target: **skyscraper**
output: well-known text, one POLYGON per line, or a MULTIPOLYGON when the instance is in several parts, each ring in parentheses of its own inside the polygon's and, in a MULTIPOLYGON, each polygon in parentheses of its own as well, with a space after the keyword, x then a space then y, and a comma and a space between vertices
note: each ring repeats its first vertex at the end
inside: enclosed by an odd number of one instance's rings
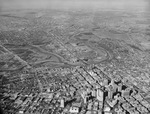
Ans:
POLYGON ((64 98, 61 98, 60 101, 60 107, 63 108, 64 108, 64 103, 65 105, 64 101, 65 103, 64 98))
POLYGON ((111 99, 113 98, 113 91, 112 90, 108 90, 108 98, 111 99))
POLYGON ((122 88, 122 83, 119 83, 118 86, 118 91, 121 92, 122 88))
POLYGON ((92 97, 96 97, 96 90, 94 88, 92 91, 92 97))
POLYGON ((97 100, 98 100, 102 102, 103 102, 104 98, 104 92, 99 88, 97 88, 96 96, 97 100))
POLYGON ((86 105, 87 101, 87 96, 85 96, 84 98, 84 102, 86 105))

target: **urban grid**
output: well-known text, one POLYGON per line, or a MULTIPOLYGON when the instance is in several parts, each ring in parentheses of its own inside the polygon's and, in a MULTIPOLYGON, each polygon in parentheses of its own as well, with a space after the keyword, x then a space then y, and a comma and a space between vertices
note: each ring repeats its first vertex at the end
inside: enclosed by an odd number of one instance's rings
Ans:
POLYGON ((149 24, 150 16, 146 13, 144 17, 143 12, 137 11, 112 10, 104 9, 95 10, 91 8, 87 9, 72 9, 74 10, 60 9, 33 9, 4 11, 0 13, 0 107, 4 114, 150 114, 150 22, 149 24))

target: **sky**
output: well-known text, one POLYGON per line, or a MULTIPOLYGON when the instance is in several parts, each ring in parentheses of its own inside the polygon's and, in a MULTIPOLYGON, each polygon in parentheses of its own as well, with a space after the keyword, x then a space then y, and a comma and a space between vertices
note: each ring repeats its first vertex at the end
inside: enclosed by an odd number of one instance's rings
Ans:
POLYGON ((145 10, 149 9, 149 2, 150 0, 0 0, 0 8, 1 10, 10 9, 29 9, 44 8, 46 9, 55 8, 57 9, 62 8, 68 9, 75 8, 73 9, 88 8, 86 9, 90 8, 101 9, 99 8, 112 9, 123 9, 127 10, 134 9, 136 10, 138 7, 138 10, 145 10))

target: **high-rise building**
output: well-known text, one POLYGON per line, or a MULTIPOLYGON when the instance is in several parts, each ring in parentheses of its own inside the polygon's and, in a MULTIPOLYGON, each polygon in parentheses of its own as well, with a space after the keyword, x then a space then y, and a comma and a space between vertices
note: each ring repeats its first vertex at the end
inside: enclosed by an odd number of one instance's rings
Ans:
POLYGON ((118 87, 114 80, 115 79, 112 79, 110 85, 109 83, 109 87, 111 87, 113 91, 114 94, 117 90, 118 88, 118 87))
POLYGON ((122 83, 119 83, 117 87, 118 87, 118 91, 121 92, 122 90, 122 83))
POLYGON ((113 86, 111 85, 109 85, 108 89, 107 87, 108 93, 108 98, 111 99, 113 98, 113 92, 114 94, 113 86))
POLYGON ((64 98, 61 98, 60 101, 60 107, 63 108, 64 108, 65 104, 64 102, 65 102, 64 98))
POLYGON ((115 83, 111 86, 113 86, 113 93, 117 92, 118 87, 115 83))
POLYGON ((92 91, 92 97, 96 97, 96 90, 94 88, 92 91))
POLYGON ((84 98, 84 102, 86 105, 87 102, 87 98, 89 97, 85 96, 84 98))
POLYGON ((99 88, 97 88, 96 96, 97 100, 98 100, 102 102, 103 102, 104 98, 104 92, 99 88))
POLYGON ((130 92, 130 88, 127 88, 127 89, 120 91, 122 92, 122 96, 125 97, 125 96, 129 96, 130 92))
POLYGON ((112 90, 108 90, 108 98, 111 99, 113 98, 113 91, 112 90))

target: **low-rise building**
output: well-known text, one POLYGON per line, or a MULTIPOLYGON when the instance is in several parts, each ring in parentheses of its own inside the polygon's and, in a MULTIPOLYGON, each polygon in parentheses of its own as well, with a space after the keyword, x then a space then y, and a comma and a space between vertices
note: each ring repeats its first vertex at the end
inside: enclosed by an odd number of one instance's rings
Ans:
POLYGON ((79 107, 72 106, 69 111, 71 113, 75 114, 79 113, 79 107))

